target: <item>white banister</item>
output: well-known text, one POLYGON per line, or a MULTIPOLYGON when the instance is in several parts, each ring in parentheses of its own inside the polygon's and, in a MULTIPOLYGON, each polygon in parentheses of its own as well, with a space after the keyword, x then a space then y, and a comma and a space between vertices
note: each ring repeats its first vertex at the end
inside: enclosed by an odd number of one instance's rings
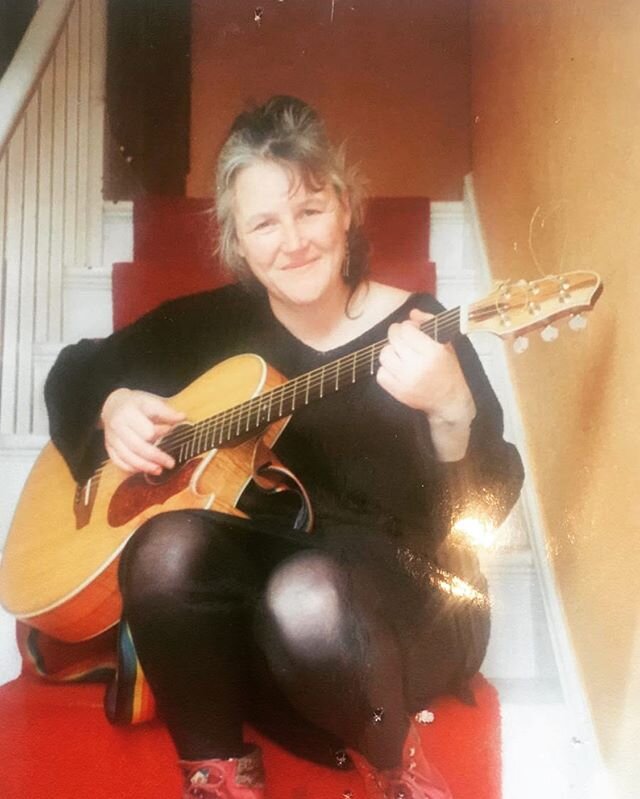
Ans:
POLYGON ((1 157, 31 98, 49 61, 74 4, 75 0, 41 0, 37 11, 0 83, 0 157, 1 157))
POLYGON ((105 37, 105 0, 42 0, 13 60, 0 83, 0 343, 2 358, 0 378, 0 435, 29 435, 34 433, 34 397, 41 389, 34 368, 34 355, 41 344, 62 341, 65 274, 101 266, 102 238, 102 176, 104 111, 105 37))

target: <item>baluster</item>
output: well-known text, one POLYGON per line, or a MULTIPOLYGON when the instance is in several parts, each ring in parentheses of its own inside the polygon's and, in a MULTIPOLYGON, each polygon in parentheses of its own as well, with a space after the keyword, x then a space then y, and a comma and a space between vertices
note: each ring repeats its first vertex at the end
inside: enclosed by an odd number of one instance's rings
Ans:
POLYGON ((89 262, 87 250, 88 209, 90 204, 88 177, 89 159, 90 86, 91 70, 85 67, 91 62, 91 32, 90 19, 91 3, 77 2, 77 43, 74 49, 78 52, 77 67, 78 76, 76 125, 77 132, 76 204, 75 225, 75 259, 73 266, 77 267, 98 266, 89 262))
MULTIPOLYGON (((90 20, 89 43, 90 57, 84 63, 89 65, 91 91, 89 98, 89 140, 92 153, 103 153, 105 119, 104 89, 106 60, 106 17, 105 0, 81 0, 87 9, 86 14, 90 20)), ((103 171, 101 158, 89 157, 87 184, 87 206, 88 263, 93 267, 102 266, 102 220, 103 208, 102 191, 103 171)))
POLYGON ((6 248, 7 226, 6 213, 7 215, 7 189, 8 185, 7 164, 8 159, 5 154, 0 160, 0 335, 2 334, 5 310, 5 298, 4 288, 6 277, 6 248))
POLYGON ((52 185, 52 158, 51 147, 53 128, 53 70, 50 64, 43 77, 38 93, 38 137, 36 158, 38 164, 37 223, 38 232, 36 257, 35 342, 44 342, 48 339, 50 323, 49 314, 49 300, 50 288, 49 281, 52 205, 51 191, 52 185))
POLYGON ((69 21, 62 38, 65 46, 67 64, 65 86, 65 147, 64 152, 65 178, 65 190, 64 203, 65 207, 63 263, 66 270, 76 265, 76 226, 78 203, 78 126, 79 74, 79 55, 77 51, 79 13, 76 3, 69 17, 69 21))
POLYGON ((62 318, 63 277, 65 214, 65 135, 66 113, 66 84, 65 80, 67 57, 64 37, 60 38, 52 64, 54 89, 54 100, 52 142, 51 232, 51 244, 49 286, 49 338, 53 340, 61 340, 63 336, 62 318))
POLYGON ((36 243, 38 235, 37 204, 37 190, 38 168, 37 160, 38 138, 38 98, 36 93, 28 106, 25 122, 25 144, 23 168, 24 192, 24 205, 21 211, 21 231, 22 235, 20 269, 20 300, 18 333, 19 347, 17 393, 16 433, 29 434, 32 428, 33 384, 33 337, 35 310, 36 243))
POLYGON ((15 422, 16 393, 18 370, 18 340, 20 285, 21 239, 21 210, 23 206, 23 170, 25 139, 25 122, 24 118, 15 131, 6 154, 8 183, 6 217, 7 238, 5 246, 6 262, 2 373, 0 401, 0 432, 9 434, 16 432, 15 422))

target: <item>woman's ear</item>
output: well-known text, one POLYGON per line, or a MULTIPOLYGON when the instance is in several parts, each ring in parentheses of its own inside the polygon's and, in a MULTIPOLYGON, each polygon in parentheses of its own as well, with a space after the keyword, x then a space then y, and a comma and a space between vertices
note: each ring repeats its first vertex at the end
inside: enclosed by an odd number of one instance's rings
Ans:
POLYGON ((234 236, 234 240, 233 247, 237 256, 241 258, 246 260, 244 247, 242 245, 236 233, 234 236))

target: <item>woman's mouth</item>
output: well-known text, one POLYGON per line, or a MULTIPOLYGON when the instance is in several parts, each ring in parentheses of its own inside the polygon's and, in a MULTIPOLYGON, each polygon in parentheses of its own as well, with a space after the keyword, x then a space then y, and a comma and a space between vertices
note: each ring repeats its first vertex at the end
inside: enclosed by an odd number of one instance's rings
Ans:
POLYGON ((300 269, 309 265, 313 263, 317 260, 317 256, 312 258, 306 258, 303 260, 290 261, 282 267, 283 271, 293 270, 300 269))

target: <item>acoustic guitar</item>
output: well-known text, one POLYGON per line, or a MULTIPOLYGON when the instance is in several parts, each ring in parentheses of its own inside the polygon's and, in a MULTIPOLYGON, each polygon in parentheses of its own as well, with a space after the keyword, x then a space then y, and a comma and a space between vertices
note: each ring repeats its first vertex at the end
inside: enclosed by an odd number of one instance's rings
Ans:
MULTIPOLYGON (((216 365, 167 401, 187 417, 158 443, 176 459, 175 468, 157 477, 126 473, 107 460, 83 484, 76 484, 56 446, 47 443, 32 469, 17 506, 0 567, 0 603, 19 619, 61 640, 73 642, 89 639, 117 623, 122 612, 117 583, 117 565, 122 548, 144 521, 163 511, 200 507, 242 516, 237 504, 251 479, 267 490, 280 490, 281 469, 271 450, 292 414, 298 409, 373 375, 377 371, 379 353, 387 341, 380 341, 288 381, 255 354, 239 355, 216 365)), ((591 308, 602 286, 598 274, 582 271, 530 281, 500 283, 484 300, 440 313, 422 324, 423 331, 442 343, 469 332, 488 331, 503 337, 515 337, 515 350, 523 350, 524 334, 542 327, 542 337, 551 341, 558 333, 549 323, 560 317, 571 316, 570 326, 578 330, 586 322, 580 313, 591 308)))

